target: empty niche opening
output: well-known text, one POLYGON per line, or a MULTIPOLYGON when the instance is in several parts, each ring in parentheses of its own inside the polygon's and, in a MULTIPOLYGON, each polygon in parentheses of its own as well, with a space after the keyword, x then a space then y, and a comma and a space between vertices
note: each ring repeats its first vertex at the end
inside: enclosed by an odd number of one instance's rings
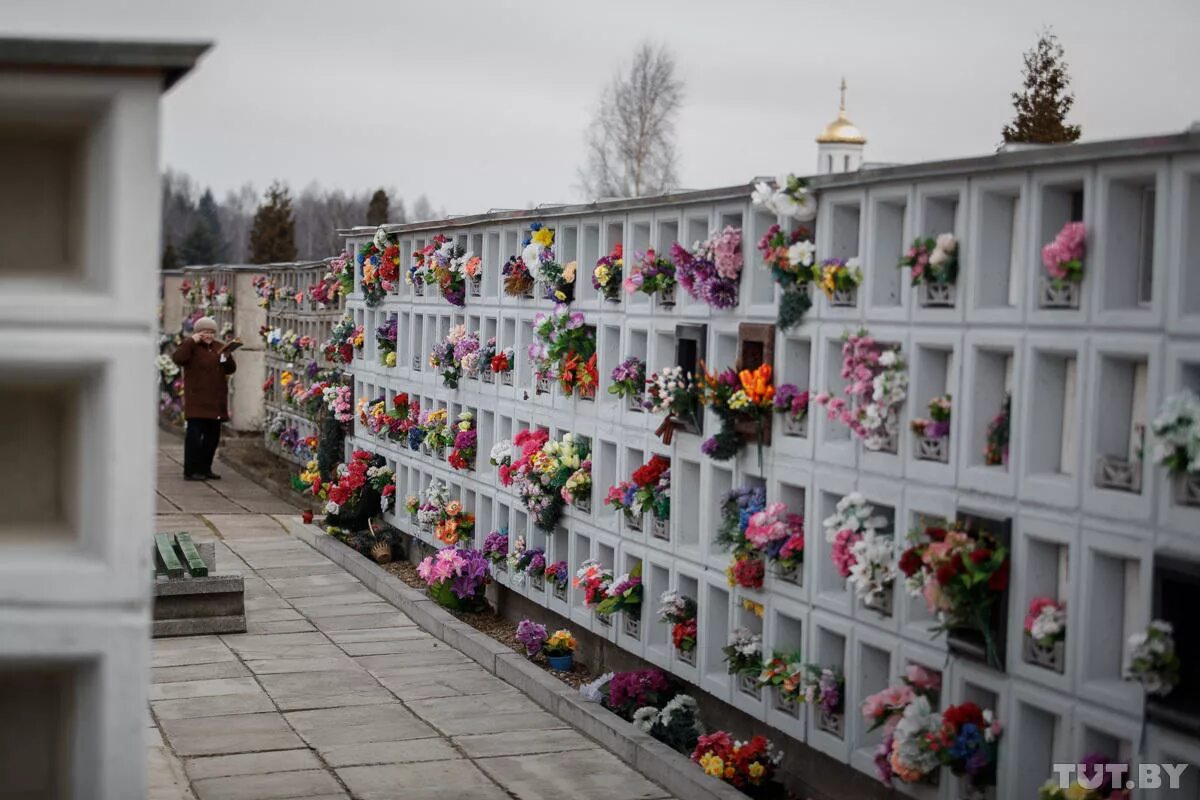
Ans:
POLYGON ((98 191, 106 180, 104 158, 91 159, 91 154, 99 155, 104 145, 99 109, 70 109, 43 105, 36 110, 18 112, 8 109, 0 110, 0 200, 0 280, 32 280, 77 285, 88 277, 99 278, 97 274, 88 275, 86 254, 93 248, 101 253, 100 230, 84 241, 90 215, 87 202, 90 182, 98 191), (29 270, 29 242, 36 242, 38 269, 29 270))
POLYGON ((518 509, 512 509, 512 523, 510 540, 514 543, 517 536, 527 537, 528 531, 528 517, 524 510, 518 509))
POLYGON ((1148 366, 1146 358, 1102 355, 1100 359, 1097 404, 1096 457, 1094 481, 1096 487, 1141 493, 1141 459, 1145 436, 1148 366))
MULTIPOLYGON (((1200 562, 1164 556, 1155 559, 1153 583, 1152 602, 1153 618, 1164 620, 1172 625, 1177 657, 1182 665, 1200 664, 1200 626, 1193 611, 1195 596, 1200 587, 1200 562)), ((1180 670, 1180 679, 1166 699, 1149 698, 1148 709, 1153 717, 1185 732, 1194 731, 1196 723, 1200 718, 1200 680, 1194 667, 1180 670)))
MULTIPOLYGON (((566 264, 572 261, 578 261, 578 229, 575 225, 562 226, 558 238, 558 242, 561 250, 557 253, 560 263, 566 264)), ((582 276, 577 270, 577 275, 582 276)))
POLYGON ((861 214, 861 207, 859 203, 837 203, 832 206, 832 221, 830 243, 830 257, 846 260, 859 256, 859 250, 861 214))
MULTIPOLYGON (((606 252, 611 252, 617 243, 624 243, 624 226, 622 222, 616 221, 606 223, 606 252)), ((631 253, 626 253, 626 264, 630 264, 631 253)))
POLYGON ((870 255, 871 273, 871 304, 880 307, 900 306, 903 272, 896 266, 906 249, 903 239, 906 204, 903 200, 882 200, 877 202, 874 208, 875 213, 873 245, 870 255))
POLYGON ((487 249, 489 258, 485 262, 489 266, 485 269, 483 277, 484 291, 487 296, 496 296, 500 276, 506 257, 500 247, 500 233, 492 232, 487 235, 487 249))
POLYGON ((929 195, 924 198, 923 228, 922 235, 926 237, 935 237, 944 233, 955 233, 956 221, 959 203, 959 198, 957 193, 942 195, 929 195))
POLYGON ((1188 315, 1200 314, 1200 174, 1193 174, 1186 179, 1185 198, 1184 238, 1182 257, 1182 311, 1188 315))
POLYGON ((700 507, 693 492, 698 492, 701 480, 700 463, 681 458, 676 460, 678 475, 672 482, 673 486, 679 488, 671 492, 671 513, 676 519, 676 535, 681 546, 696 546, 699 540, 700 507))
POLYGON ((615 548, 602 542, 597 542, 597 549, 596 558, 603 567, 610 569, 619 574, 621 570, 616 562, 615 553, 615 548))
POLYGON ((509 318, 503 318, 503 332, 501 340, 498 344, 500 349, 515 348, 519 345, 516 339, 516 320, 509 318))
POLYGON ((100 708, 87 708, 89 696, 95 693, 93 668, 87 664, 61 664, 29 662, 0 666, 0 718, 12 723, 0 728, 0 774, 4 775, 4 796, 15 798, 65 798, 77 796, 76 787, 75 762, 85 761, 93 731, 82 731, 83 711, 98 712, 100 708))
POLYGON ((495 419, 495 412, 490 410, 477 411, 478 426, 477 441, 478 442, 475 468, 480 469, 481 453, 489 452, 494 441, 495 419))
POLYGON ((0 545, 65 547, 82 538, 81 495, 89 492, 92 472, 83 466, 87 451, 96 449, 105 428, 99 424, 96 390, 88 387, 102 377, 91 370, 83 369, 89 376, 32 378, 0 373, 0 485, 5 486, 7 499, 4 519, 0 523, 0 545))
POLYGON ((486 317, 483 321, 483 342, 485 343, 493 339, 497 338, 497 321, 495 317, 486 317))
POLYGON ((711 473, 712 489, 709 519, 710 519, 710 554, 717 555, 723 553, 724 549, 715 542, 721 527, 721 508, 724 497, 733 489, 733 474, 731 470, 715 465, 710 465, 711 473))
POLYGON ((715 363, 709 363, 709 369, 721 369, 734 366, 737 360, 738 350, 738 339, 737 334, 719 333, 716 338, 716 344, 715 363))
POLYGON ((706 239, 709 234, 709 222, 707 216, 692 216, 687 219, 686 225, 687 241, 680 243, 689 249, 693 249, 706 239))
MULTIPOLYGON (((594 467, 598 472, 598 485, 602 487, 610 487, 616 485, 617 481, 616 473, 617 451, 616 443, 609 441, 601 440, 599 456, 594 467)), ((606 515, 613 514, 613 507, 607 504, 600 505, 606 515)))
MULTIPOLYGON (((828 339, 826 343, 826 373, 825 390, 833 397, 841 397, 849 380, 841 376, 843 343, 836 339, 828 339)), ((833 442, 841 442, 848 441, 851 435, 849 428, 838 420, 830 419, 827 414, 821 413, 820 417, 825 429, 825 440, 833 442)))
POLYGON ((1140 580, 1138 561, 1094 550, 1088 591, 1090 595, 1085 601, 1090 611, 1093 624, 1085 634, 1085 648, 1081 666, 1085 681, 1117 684, 1121 682, 1125 660, 1125 644, 1136 623, 1134 617, 1136 604, 1128 600, 1138 596, 1140 580))
POLYGON ((1074 353, 1035 351, 1033 358, 1033 379, 1032 396, 1037 398, 1038 412, 1030 416, 1028 423, 1032 429, 1029 436, 1028 470, 1032 474, 1052 474, 1065 475, 1073 473, 1077 449, 1077 421, 1075 417, 1075 407, 1077 387, 1077 360, 1074 353))
MULTIPOLYGON (((591 541, 589 537, 576 531, 575 536, 575 549, 574 556, 577 564, 581 564, 592 557, 591 550, 591 541)), ((584 594, 581 590, 572 593, 572 607, 580 609, 585 609, 584 594)), ((510 536, 510 543, 515 538, 510 536)))
POLYGON ((973 466, 986 466, 1006 470, 1008 461, 1008 431, 1011 427, 1012 411, 1010 398, 1013 370, 1013 360, 1011 351, 978 348, 976 352, 976 372, 970 390, 972 394, 973 428, 970 432, 968 463, 973 466))
POLYGON ((669 257, 671 246, 679 240, 679 222, 675 219, 661 220, 658 223, 658 236, 657 238, 659 250, 669 257))
POLYGON ((698 643, 704 654, 705 676, 720 682, 729 680, 722 649, 730 642, 729 594, 726 590, 716 585, 706 585, 707 594, 704 603, 706 610, 705 628, 698 643))
POLYGON ((529 355, 529 346, 534 342, 533 324, 529 321, 523 321, 521 324, 521 330, 520 341, 518 345, 516 354, 519 366, 519 372, 522 377, 529 375, 532 371, 533 365, 529 355))
MULTIPOLYGON (((859 687, 857 696, 861 699, 887 688, 889 683, 891 667, 891 654, 887 651, 869 644, 860 643, 858 670, 859 687)), ((884 733, 883 727, 869 732, 865 725, 860 727, 856 748, 874 748, 882 741, 884 733)))
POLYGON ((844 670, 846 640, 843 635, 818 625, 817 628, 815 660, 823 668, 844 670))
POLYGON ((1020 284, 1025 249, 1022 239, 1021 210, 1021 194, 1017 188, 1003 190, 983 191, 980 196, 980 229, 976 234, 979 238, 977 252, 978 268, 972 270, 972 277, 978 281, 978 307, 988 309, 1016 307, 1021 288, 1020 284))
POLYGON ((504 248, 501 253, 500 262, 501 266, 506 262, 510 256, 516 255, 520 256, 519 239, 519 235, 517 231, 513 230, 506 230, 504 233, 504 248))
POLYGON ((664 367, 675 366, 677 363, 675 358, 676 344, 674 332, 656 332, 655 338, 654 371, 661 371, 664 367))
POLYGON ((621 350, 621 330, 619 326, 613 325, 606 325, 602 327, 601 340, 601 353, 599 370, 602 376, 611 375, 611 371, 624 359, 621 350))
POLYGON ((774 613, 774 626, 772 643, 772 653, 787 654, 801 652, 803 644, 803 624, 801 620, 777 610, 774 613))
MULTIPOLYGON (((648 598, 658 599, 662 594, 670 589, 670 571, 667 567, 657 564, 651 564, 648 577, 649 583, 646 594, 648 598)), ((671 630, 669 625, 663 624, 657 624, 657 618, 647 617, 644 621, 651 624, 643 627, 648 629, 647 641, 649 645, 664 648, 668 647, 671 641, 671 630)))
POLYGON ((555 529, 551 545, 551 549, 547 557, 547 562, 558 561, 569 561, 569 556, 568 547, 569 535, 567 530, 560 526, 555 529))
MULTIPOLYGON (((815 524, 813 532, 808 534, 807 541, 812 541, 815 536, 819 536, 817 561, 818 561, 817 589, 819 593, 838 594, 844 592, 846 579, 841 576, 831 558, 832 544, 826 541, 823 528, 817 531, 815 524)), ((842 496, 834 492, 822 491, 819 496, 819 513, 815 522, 826 519, 836 513, 836 507, 842 496)))
POLYGON ((651 249, 651 227, 649 222, 635 222, 632 227, 632 245, 633 253, 629 254, 635 259, 639 259, 647 250, 651 249))
POLYGON ((598 224, 583 225, 582 230, 576 282, 576 297, 581 300, 591 299, 595 294, 591 279, 595 265, 600 257, 600 229, 598 224))
POLYGON ((1104 310, 1136 309, 1147 306, 1152 302, 1156 206, 1155 175, 1148 175, 1112 180, 1108 188, 1108 204, 1105 221, 1105 274, 1103 284, 1104 310))
POLYGON ((810 386, 812 344, 810 339, 795 338, 789 337, 784 340, 783 354, 782 375, 783 382, 796 386, 799 390, 804 391, 808 390, 810 386))

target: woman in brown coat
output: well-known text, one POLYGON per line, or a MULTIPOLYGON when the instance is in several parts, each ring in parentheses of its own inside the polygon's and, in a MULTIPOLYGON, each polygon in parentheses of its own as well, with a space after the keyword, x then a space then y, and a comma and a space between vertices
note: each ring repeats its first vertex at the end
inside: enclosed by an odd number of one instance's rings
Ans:
POLYGON ((184 477, 188 480, 220 479, 219 475, 213 473, 212 466, 219 440, 221 422, 229 419, 227 377, 237 370, 232 355, 223 352, 225 345, 214 342, 217 329, 216 321, 209 317, 202 317, 194 323, 192 336, 183 340, 172 356, 173 361, 184 369, 184 412, 187 422, 184 456, 184 477))

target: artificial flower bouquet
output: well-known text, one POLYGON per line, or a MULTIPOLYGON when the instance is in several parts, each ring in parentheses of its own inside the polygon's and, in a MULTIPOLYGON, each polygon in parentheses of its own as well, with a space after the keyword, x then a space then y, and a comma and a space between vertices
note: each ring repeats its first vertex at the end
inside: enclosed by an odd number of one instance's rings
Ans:
POLYGON ((644 586, 641 579, 642 567, 640 562, 627 573, 615 578, 605 591, 605 598, 594 608, 597 614, 609 616, 622 612, 631 617, 640 618, 642 598, 644 591, 644 586))
POLYGON ((519 621, 515 634, 517 641, 524 647, 526 656, 532 658, 542 652, 545 643, 547 639, 547 631, 544 625, 526 618, 519 621))
POLYGON ((502 440, 494 444, 489 455, 489 463, 499 468, 509 468, 512 462, 513 454, 513 443, 508 440, 502 440))
POLYGON ((979 635, 983 642, 987 663, 997 669, 1003 669, 994 638, 993 615, 1002 592, 1007 588, 1009 571, 1009 550, 987 531, 972 532, 957 524, 950 524, 945 527, 931 526, 909 534, 910 545, 899 558, 899 569, 905 574, 908 591, 913 596, 924 596, 929 610, 937 615, 938 621, 935 632, 956 629, 967 629, 979 635))
POLYGON ((446 506, 449 501, 449 487, 442 481, 435 477, 421 494, 421 502, 417 510, 417 522, 423 529, 431 529, 442 520, 446 506))
POLYGON ((398 318, 396 314, 390 314, 384 324, 377 327, 375 335, 381 364, 388 367, 395 367, 397 357, 396 352, 398 332, 398 318))
POLYGON ((582 312, 571 312, 567 304, 559 303, 550 314, 538 313, 534 319, 534 340, 529 347, 529 354, 537 379, 557 379, 564 394, 569 396, 577 391, 582 396, 593 396, 597 382, 595 328, 586 325, 582 312))
POLYGON ((481 550, 484 556, 490 561, 493 566, 497 566, 506 560, 508 553, 508 529, 504 529, 491 531, 485 538, 481 550))
POLYGON ((590 505, 592 489, 591 463, 590 458, 586 458, 581 463, 579 467, 570 475, 560 491, 561 496, 566 505, 575 507, 586 513, 590 512, 590 505))
POLYGON ((515 356, 513 348, 497 349, 495 336, 489 339, 486 351, 488 353, 486 361, 490 372, 495 375, 502 375, 512 371, 515 364, 515 356))
POLYGON ((507 559, 508 566, 514 577, 519 580, 521 576, 538 577, 543 575, 546 564, 544 550, 540 548, 529 548, 523 536, 518 535, 513 545, 512 550, 507 559))
POLYGON ((792 174, 778 176, 774 182, 761 181, 756 184, 752 194, 752 203, 756 206, 762 207, 782 217, 805 221, 814 219, 817 212, 817 200, 807 192, 807 181, 792 174))
POLYGON ((732 785, 753 797, 758 796, 759 791, 772 783, 783 755, 764 737, 758 734, 746 742, 735 740, 727 731, 718 731, 699 737, 691 758, 709 775, 732 785))
MULTIPOLYGON (((581 470, 588 472, 587 487, 590 492, 590 462, 588 448, 572 434, 566 433, 560 441, 551 440, 545 432, 521 431, 514 440, 514 444, 522 449, 521 456, 513 462, 507 476, 515 485, 518 493, 537 526, 546 532, 553 531, 564 510, 567 500, 563 491, 571 483, 567 493, 573 501, 577 500, 584 488, 584 479, 577 473, 581 470)), ((506 479, 506 472, 501 467, 501 481, 506 479)))
POLYGON ((765 442, 769 419, 774 405, 775 389, 772 383, 772 367, 768 364, 762 364, 753 370, 744 369, 739 371, 729 368, 720 373, 705 373, 702 386, 701 404, 712 408, 721 423, 720 431, 701 444, 701 451, 715 460, 728 460, 739 452, 748 428, 758 445, 759 464, 762 468, 762 448, 765 442))
POLYGON ((415 519, 417 516, 421 505, 419 497, 416 495, 407 495, 405 499, 404 506, 405 512, 411 517, 415 519))
POLYGON ((671 639, 676 650, 683 653, 690 653, 696 649, 698 636, 697 621, 698 608, 696 601, 677 592, 668 590, 661 595, 658 616, 660 622, 671 625, 671 639))
POLYGON ((488 577, 488 559, 481 553, 474 549, 450 546, 440 549, 436 554, 426 557, 417 567, 419 577, 427 583, 429 595, 438 604, 450 609, 471 612, 479 611, 487 607, 484 592, 488 577))
POLYGON ((546 566, 544 574, 545 580, 560 591, 565 591, 569 583, 570 576, 569 572, 569 568, 566 561, 561 560, 546 566))
POLYGON ((274 296, 275 290, 275 286, 268 276, 264 275, 255 275, 251 281, 254 292, 258 299, 258 306, 265 309, 269 307, 270 303, 274 296))
POLYGON ((686 754, 692 753, 703 731, 695 699, 687 695, 680 694, 671 699, 662 709, 651 706, 644 706, 634 712, 632 722, 637 729, 666 744, 673 749, 686 754))
POLYGON ((373 465, 367 469, 367 479, 370 486, 380 496, 380 513, 389 513, 395 506, 395 494, 396 488, 394 471, 385 465, 373 465))
POLYGON ((542 652, 548 657, 562 657, 572 655, 577 645, 576 640, 569 630, 561 629, 555 631, 546 638, 542 646, 542 652))
POLYGON ((352 314, 348 314, 331 328, 330 338, 322 345, 322 351, 325 359, 331 363, 347 365, 352 362, 355 350, 359 345, 354 341, 362 335, 361 328, 355 324, 352 314))
POLYGON ((603 689, 602 702, 606 708, 627 720, 632 720, 634 713, 639 709, 646 707, 662 708, 677 693, 675 683, 669 675, 660 669, 648 669, 614 673, 603 689))
POLYGON ((478 369, 479 352, 480 348, 478 332, 468 332, 463 324, 452 327, 444 339, 435 344, 428 361, 429 365, 440 372, 444 386, 453 389, 458 388, 458 384, 464 373, 474 374, 478 369))
POLYGON ((434 409, 422 413, 420 421, 420 428, 424 435, 421 445, 430 453, 440 458, 444 450, 452 444, 454 440, 448 425, 448 413, 446 409, 434 409))
POLYGON ((804 517, 791 512, 785 503, 776 502, 769 504, 749 517, 744 533, 745 540, 768 560, 778 564, 779 568, 785 571, 795 570, 802 565, 804 548, 804 517))
POLYGON ((517 482, 518 478, 524 479, 525 473, 532 469, 531 461, 534 455, 539 452, 549 439, 549 432, 539 429, 535 430, 525 429, 518 432, 508 448, 501 449, 493 448, 493 455, 496 459, 496 464, 501 485, 510 486, 517 482))
POLYGON ((944 233, 935 237, 920 237, 916 238, 899 262, 899 268, 911 268, 911 285, 928 284, 952 285, 956 283, 959 268, 957 250, 957 241, 952 233, 944 233))
POLYGON ((800 651, 787 653, 775 652, 771 658, 763 662, 761 670, 757 677, 758 684, 763 687, 772 688, 780 700, 800 702, 804 701, 803 691, 806 672, 800 651))
POLYGON ((372 240, 359 247, 355 257, 361 272, 361 288, 367 307, 378 306, 387 293, 395 290, 399 276, 399 249, 394 239, 380 225, 372 240))
POLYGON ((448 462, 454 469, 462 471, 470 471, 474 469, 478 443, 478 436, 474 414, 469 411, 465 410, 460 412, 454 430, 453 448, 448 457, 448 462))
POLYGON ((1026 636, 1041 648, 1052 648, 1057 642, 1066 641, 1066 603, 1047 597, 1036 597, 1031 600, 1023 625, 1026 636))
POLYGON ((353 292, 354 272, 350 259, 343 253, 328 259, 327 270, 324 280, 335 282, 338 286, 339 293, 343 296, 348 296, 353 292))
POLYGON ((859 597, 865 601, 869 598, 876 600, 889 589, 895 576, 891 553, 894 547, 892 538, 879 533, 887 526, 887 518, 875 514, 873 505, 868 504, 861 493, 853 492, 838 500, 834 513, 823 521, 825 540, 831 544, 831 559, 839 574, 850 581, 859 597))
POLYGON ((546 287, 546 298, 559 303, 570 304, 574 298, 574 287, 578 265, 573 261, 564 265, 558 262, 554 253, 555 231, 539 222, 531 224, 523 241, 521 258, 526 268, 535 281, 541 281, 546 287))
POLYGON ((666 419, 656 432, 665 444, 670 444, 674 428, 678 425, 690 425, 699 431, 702 390, 695 382, 691 373, 685 373, 681 367, 665 367, 658 373, 654 373, 646 382, 645 396, 642 404, 644 408, 653 413, 666 413, 666 419))
POLYGON ((438 233, 434 238, 433 242, 419 251, 420 259, 414 253, 414 269, 411 274, 421 273, 422 280, 427 283, 435 283, 440 287, 442 295, 450 304, 461 307, 465 306, 466 288, 466 264, 476 257, 460 244, 438 233))
POLYGON ((753 633, 748 629, 740 627, 734 630, 730 644, 722 648, 729 674, 734 675, 749 675, 756 678, 761 674, 763 665, 762 658, 762 634, 753 633))
POLYGON ((799 430, 807 416, 810 403, 810 393, 806 390, 801 390, 793 384, 781 384, 776 389, 773 404, 773 410, 784 418, 786 427, 799 430))
POLYGON ((648 513, 661 520, 669 519, 670 512, 670 459, 654 453, 647 462, 635 470, 630 481, 624 481, 610 488, 604 502, 618 511, 635 516, 648 513))
POLYGON ((828 258, 821 261, 814 269, 814 279, 819 287, 830 300, 835 300, 840 295, 854 291, 863 281, 863 273, 859 259, 855 257, 848 259, 828 258))
POLYGON ((306 292, 308 298, 316 309, 324 310, 335 305, 342 293, 342 287, 338 276, 327 272, 320 281, 307 287, 306 292))
POLYGON ((1047 278, 1055 284, 1060 286, 1067 283, 1081 283, 1084 275, 1083 261, 1086 250, 1086 227, 1083 222, 1074 221, 1066 223, 1053 240, 1042 248, 1041 255, 1047 278))
POLYGON ((842 728, 840 720, 835 719, 843 715, 845 694, 845 676, 839 667, 824 667, 810 663, 804 665, 804 677, 801 692, 805 702, 819 710, 823 724, 836 729, 840 732, 842 728))
POLYGON ((1000 411, 989 423, 985 432, 984 463, 988 466, 1006 466, 1008 462, 1011 415, 1011 395, 1006 393, 1002 402, 1000 411))
POLYGON ((826 408, 829 418, 847 426, 853 435, 860 439, 868 450, 895 452, 899 427, 899 417, 907 392, 908 380, 905 363, 901 357, 899 347, 878 342, 863 329, 854 335, 847 332, 843 335, 843 364, 840 376, 847 381, 840 397, 822 391, 813 398, 816 403, 826 408))
POLYGON ((636 259, 628 276, 623 280, 623 286, 627 294, 639 292, 652 296, 660 292, 668 296, 676 284, 675 266, 670 260, 657 254, 655 250, 649 249, 636 259))
POLYGON ((1128 658, 1124 679, 1139 682, 1148 694, 1163 697, 1168 696, 1180 681, 1181 663, 1176 651, 1171 622, 1160 620, 1152 620, 1145 632, 1132 634, 1127 642, 1128 658))
POLYGON ((327 524, 352 532, 364 529, 370 517, 377 513, 381 503, 378 493, 368 481, 368 470, 374 466, 382 466, 383 459, 365 450, 354 450, 350 462, 337 465, 330 485, 323 485, 319 480, 313 483, 313 496, 323 492, 327 500, 325 509, 327 524))
POLYGON ((534 278, 521 257, 514 255, 509 258, 502 268, 503 283, 505 294, 514 297, 526 297, 530 295, 534 285, 534 278))
POLYGON ((741 229, 727 225, 722 231, 712 233, 704 242, 696 243, 691 252, 677 242, 672 245, 671 258, 677 281, 691 297, 717 309, 729 309, 737 306, 741 272, 744 261, 741 246, 741 229))
POLYGON ((953 774, 965 777, 973 787, 979 788, 996 785, 998 740, 1004 729, 992 710, 984 710, 974 703, 967 702, 947 708, 941 715, 942 726, 936 740, 943 765, 950 768, 953 774))
POLYGON ((576 573, 573 583, 574 587, 584 592, 584 605, 589 608, 594 608, 606 598, 608 588, 611 584, 613 579, 613 572, 605 568, 597 560, 589 559, 582 563, 576 573))
POLYGON ((746 486, 734 489, 724 495, 721 501, 721 521, 715 543, 724 549, 732 551, 733 560, 727 571, 728 585, 754 589, 762 588, 765 570, 759 550, 745 537, 751 516, 766 508, 765 489, 746 486))
POLYGON ((911 430, 917 435, 927 439, 940 439, 949 437, 952 406, 952 395, 946 394, 935 397, 929 401, 928 406, 929 417, 911 420, 910 425, 911 430))
MULTIPOLYGON (((924 696, 936 707, 941 686, 941 676, 939 672, 928 670, 916 664, 909 664, 899 684, 894 684, 865 698, 861 710, 864 721, 868 723, 868 731, 884 728, 889 740, 905 709, 919 696, 924 696)), ((887 749, 890 754, 890 742, 887 749)))
POLYGON ((448 545, 455 545, 462 539, 470 537, 474 529, 475 521, 475 515, 466 511, 461 501, 457 500, 450 500, 445 505, 440 519, 435 525, 435 535, 438 540, 448 545))
POLYGON ((353 422, 353 396, 351 387, 341 384, 336 385, 327 385, 323 390, 323 397, 326 409, 333 416, 336 421, 345 427, 353 422))
POLYGON ((814 278, 815 246, 810 230, 800 225, 787 234, 778 224, 771 226, 760 240, 758 246, 764 263, 781 289, 781 299, 776 322, 782 330, 787 331, 799 324, 812 304, 810 286, 814 278))
POLYGON ((1151 423, 1151 429, 1157 441, 1153 453, 1155 463, 1162 465, 1173 475, 1200 475, 1200 397, 1187 389, 1167 397, 1151 423))
POLYGON ((623 275, 623 245, 618 241, 607 256, 601 257, 597 262, 593 271, 592 282, 593 286, 606 301, 619 302, 623 275))
POLYGON ((612 369, 610 376, 611 382, 607 392, 620 398, 636 398, 639 402, 645 386, 645 363, 636 356, 629 356, 612 369))

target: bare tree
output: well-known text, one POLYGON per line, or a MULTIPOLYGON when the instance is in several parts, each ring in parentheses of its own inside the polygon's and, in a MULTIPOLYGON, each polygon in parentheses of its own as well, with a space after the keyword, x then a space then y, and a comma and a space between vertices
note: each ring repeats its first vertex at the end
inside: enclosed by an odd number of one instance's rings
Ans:
POLYGON ((413 221, 427 221, 435 218, 435 213, 432 205, 426 195, 421 194, 414 203, 413 208, 413 221))
POLYGON ((674 187, 677 181, 674 136, 674 120, 683 99, 683 82, 676 77, 674 57, 664 45, 644 42, 636 50, 629 69, 620 69, 603 91, 593 120, 586 133, 587 162, 580 175, 585 191, 592 197, 635 197, 662 193, 674 187))

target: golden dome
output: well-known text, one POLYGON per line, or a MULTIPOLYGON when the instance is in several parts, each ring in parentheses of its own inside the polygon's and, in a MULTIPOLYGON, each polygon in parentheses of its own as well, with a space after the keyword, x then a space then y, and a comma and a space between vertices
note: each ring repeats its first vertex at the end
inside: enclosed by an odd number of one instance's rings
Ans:
POLYGON ((859 128, 847 119, 845 113, 845 99, 846 83, 843 77, 840 88, 841 94, 838 116, 836 120, 827 125, 816 141, 822 143, 865 144, 866 140, 859 128))

